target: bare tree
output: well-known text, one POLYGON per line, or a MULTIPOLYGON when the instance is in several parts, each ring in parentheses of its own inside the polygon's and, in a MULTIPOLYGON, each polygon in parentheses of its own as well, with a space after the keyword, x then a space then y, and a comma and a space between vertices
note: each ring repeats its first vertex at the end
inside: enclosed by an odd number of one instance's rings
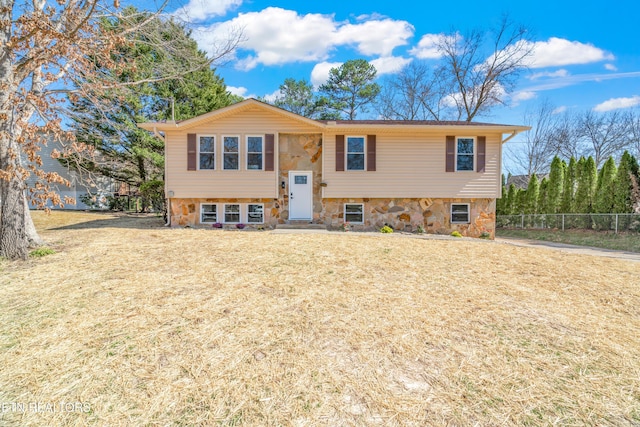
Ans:
POLYGON ((611 156, 614 156, 630 145, 630 127, 632 118, 630 114, 617 111, 602 114, 589 110, 580 116, 577 125, 577 136, 588 151, 593 156, 598 168, 611 156))
POLYGON ((585 154, 586 152, 578 136, 577 124, 578 118, 573 112, 565 111, 555 120, 555 129, 551 136, 551 142, 554 153, 565 159, 573 158, 577 159, 585 154))
POLYGON ((510 144, 507 148, 507 154, 515 164, 529 176, 535 174, 540 175, 548 172, 551 161, 556 152, 554 141, 556 137, 559 126, 558 116, 554 112, 555 108, 548 100, 544 100, 534 108, 528 108, 525 112, 523 121, 525 125, 530 126, 532 129, 523 134, 523 141, 519 144, 510 144))
POLYGON ((636 110, 631 112, 626 115, 626 120, 628 120, 628 126, 630 147, 628 148, 634 153, 634 157, 640 158, 640 110, 636 110))
POLYGON ((443 104, 439 101, 451 92, 451 88, 445 86, 442 76, 442 68, 432 69, 426 63, 418 62, 412 62, 399 73, 387 79, 379 96, 377 107, 379 113, 384 120, 440 120, 442 112, 443 104))
MULTIPOLYGON (((112 54, 120 45, 127 44, 129 35, 143 31, 161 11, 139 20, 129 16, 127 24, 112 28, 101 28, 98 21, 113 18, 120 22, 119 1, 85 0, 54 1, 0 0, 0 255, 9 258, 26 258, 30 245, 40 242, 28 210, 27 198, 43 208, 48 201, 59 206, 64 202, 50 186, 55 183, 69 184, 55 173, 48 173, 41 168, 42 162, 38 152, 48 138, 68 143, 68 150, 80 151, 84 148, 75 142, 74 135, 61 129, 61 121, 66 97, 76 92, 89 96, 118 87, 135 85, 140 83, 175 78, 198 67, 206 66, 234 50, 239 38, 238 34, 225 42, 220 52, 204 64, 175 61, 180 67, 169 70, 159 69, 152 75, 138 79, 132 74, 130 80, 122 81, 120 77, 136 68, 127 57, 112 54), (38 183, 25 194, 25 181, 32 174, 38 178, 38 183), (100 72, 106 69, 113 71, 107 74, 100 72)), ((171 41, 149 39, 148 43, 170 46, 171 41)), ((61 154, 54 151, 54 157, 61 154)))
POLYGON ((453 91, 446 99, 439 101, 448 103, 453 109, 458 120, 472 121, 476 116, 484 114, 497 105, 504 103, 504 95, 513 89, 518 76, 526 67, 526 62, 532 52, 533 44, 526 40, 527 31, 526 27, 514 25, 505 14, 495 29, 489 32, 474 30, 464 36, 455 31, 440 38, 437 47, 443 56, 442 75, 445 79, 441 84, 452 87, 453 91), (491 46, 489 52, 485 49, 487 45, 491 46))

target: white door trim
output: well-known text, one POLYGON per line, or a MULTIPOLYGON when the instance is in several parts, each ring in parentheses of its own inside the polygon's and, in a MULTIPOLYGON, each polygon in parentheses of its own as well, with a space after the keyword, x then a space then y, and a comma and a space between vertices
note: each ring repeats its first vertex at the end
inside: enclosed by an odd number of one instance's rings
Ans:
POLYGON ((288 188, 289 192, 289 220, 313 220, 313 171, 289 171, 289 184, 288 188), (301 188, 306 188, 308 192, 307 194, 294 194, 301 189, 294 182, 294 177, 303 175, 307 177, 307 183, 301 188), (308 198, 308 204, 301 206, 297 203, 296 208, 294 211, 294 204, 291 200, 297 200, 303 199, 308 198))

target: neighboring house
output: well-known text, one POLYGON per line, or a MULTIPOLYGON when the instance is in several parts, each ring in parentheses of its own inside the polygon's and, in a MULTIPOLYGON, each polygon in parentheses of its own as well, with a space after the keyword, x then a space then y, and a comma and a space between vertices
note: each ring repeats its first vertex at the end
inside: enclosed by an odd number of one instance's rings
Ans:
POLYGON ((321 121, 309 119, 252 99, 247 100, 182 122, 144 123, 139 126, 160 135, 163 131, 165 142, 165 180, 171 226, 197 226, 216 223, 270 228, 290 222, 311 222, 337 229, 348 221, 352 229, 375 230, 387 224, 398 230, 416 230, 420 225, 429 233, 450 233, 455 230, 467 236, 495 235, 495 201, 501 194, 501 165, 502 143, 529 127, 461 122, 356 120, 352 121, 321 121))
MULTIPOLYGON (((58 193, 62 201, 67 197, 75 199, 75 204, 65 204, 63 209, 79 210, 92 209, 106 209, 108 205, 105 197, 112 194, 115 187, 114 181, 110 179, 102 177, 93 178, 91 181, 85 179, 77 172, 61 164, 58 160, 51 157, 53 151, 63 152, 64 148, 60 142, 49 139, 46 145, 42 145, 41 149, 38 153, 42 160, 42 164, 39 168, 45 172, 54 172, 58 174, 63 178, 69 181, 70 186, 66 186, 61 184, 50 184, 52 189, 58 193), (82 200, 85 195, 95 200, 91 206, 86 205, 82 200)), ((29 188, 34 188, 38 180, 32 173, 26 182, 28 195, 29 188)), ((46 206, 52 209, 59 209, 59 206, 53 206, 49 201, 46 206)), ((38 209, 32 203, 28 203, 31 209, 38 209)))

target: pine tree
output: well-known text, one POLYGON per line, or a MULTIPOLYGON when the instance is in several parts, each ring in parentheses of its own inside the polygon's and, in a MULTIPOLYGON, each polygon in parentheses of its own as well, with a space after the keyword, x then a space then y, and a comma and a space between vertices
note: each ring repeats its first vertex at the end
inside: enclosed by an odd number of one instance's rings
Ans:
POLYGON ((577 165, 581 166, 579 174, 578 183, 575 196, 577 213, 589 213, 593 212, 594 197, 597 183, 597 171, 594 159, 591 155, 588 159, 581 158, 577 165))
POLYGON ((610 157, 604 164, 599 173, 595 199, 595 212, 602 213, 610 213, 614 212, 615 206, 615 189, 617 169, 613 157, 610 157))
POLYGON ((508 215, 513 215, 519 213, 517 206, 517 189, 513 183, 509 185, 507 196, 508 204, 507 202, 505 209, 508 215))
POLYGON ((637 161, 632 155, 625 151, 620 161, 616 176, 615 184, 614 209, 615 213, 628 213, 633 212, 634 198, 633 192, 634 182, 638 175, 638 165, 637 161))
POLYGON ((556 156, 555 156, 551 163, 546 200, 544 207, 544 212, 549 214, 558 213, 561 211, 561 206, 563 191, 564 179, 566 171, 566 163, 556 156))
MULTIPOLYGON (((508 195, 507 190, 505 185, 503 183, 501 193, 501 197, 496 200, 496 214, 499 215, 506 215, 506 207, 508 204, 508 195)), ((503 177, 504 179, 504 174, 503 177)))
POLYGON ((562 197, 560 209, 560 213, 573 213, 575 210, 575 193, 577 169, 577 163, 574 157, 571 157, 564 176, 562 197))
POLYGON ((539 192, 539 182, 535 173, 530 178, 526 192, 524 210, 524 214, 533 214, 537 213, 538 200, 539 192))
POLYGON ((538 207, 536 212, 542 214, 547 213, 553 213, 547 211, 548 203, 549 180, 545 176, 540 183, 538 199, 537 204, 538 207))

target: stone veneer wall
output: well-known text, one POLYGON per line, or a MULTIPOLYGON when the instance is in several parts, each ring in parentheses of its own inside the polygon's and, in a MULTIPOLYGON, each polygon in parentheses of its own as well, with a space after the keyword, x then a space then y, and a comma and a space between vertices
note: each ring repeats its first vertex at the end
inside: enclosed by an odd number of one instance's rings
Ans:
MULTIPOLYGON (((325 199, 319 202, 319 213, 314 203, 314 223, 323 223, 331 229, 340 229, 344 221, 344 203, 364 203, 364 224, 351 224, 351 230, 370 231, 378 230, 386 224, 400 231, 415 231, 420 224, 428 234, 449 234, 454 231, 459 231, 463 236, 480 237, 484 232, 489 233, 491 239, 495 237, 495 199, 413 199, 407 198, 385 199, 352 198, 348 199, 325 199), (451 224, 450 219, 451 203, 468 203, 470 207, 470 224, 451 224)), ((223 203, 236 203, 245 205, 249 203, 260 203, 264 205, 264 224, 244 224, 249 228, 273 228, 279 223, 285 223, 287 211, 281 200, 267 199, 171 199, 171 225, 176 226, 210 226, 210 224, 200 224, 200 203, 217 203, 219 207, 218 216, 223 215, 223 203)), ((235 228, 235 225, 228 225, 227 228, 235 228)))
POLYGON ((279 187, 279 191, 278 204, 281 208, 277 214, 277 223, 283 224, 288 220, 289 214, 288 208, 289 188, 289 171, 313 171, 313 223, 323 223, 321 215, 323 210, 321 185, 322 177, 322 134, 279 134, 279 182, 285 182, 285 188, 279 187))
POLYGON ((381 199, 353 198, 349 199, 324 199, 322 217, 329 228, 339 229, 344 222, 344 203, 364 203, 364 224, 351 224, 351 230, 377 230, 388 224, 396 230, 405 231, 415 231, 419 225, 423 227, 425 232, 433 234, 449 234, 454 231, 460 232, 463 236, 474 237, 480 237, 484 232, 489 233, 490 238, 495 238, 495 199, 414 199, 409 198, 381 199), (470 224, 452 224, 450 220, 451 204, 468 203, 470 207, 470 224))
MULTIPOLYGON (((274 228, 279 209, 278 202, 273 199, 227 199, 205 198, 191 198, 177 199, 173 198, 171 202, 170 210, 171 214, 171 226, 196 226, 211 227, 211 223, 200 224, 200 203, 214 203, 218 205, 218 222, 222 222, 224 204, 239 204, 243 205, 250 204, 264 204, 264 224, 247 224, 242 218, 241 222, 246 225, 246 228, 274 228)), ((224 225, 228 228, 236 228, 234 224, 224 225)), ((246 206, 242 206, 241 209, 243 216, 246 206)))

